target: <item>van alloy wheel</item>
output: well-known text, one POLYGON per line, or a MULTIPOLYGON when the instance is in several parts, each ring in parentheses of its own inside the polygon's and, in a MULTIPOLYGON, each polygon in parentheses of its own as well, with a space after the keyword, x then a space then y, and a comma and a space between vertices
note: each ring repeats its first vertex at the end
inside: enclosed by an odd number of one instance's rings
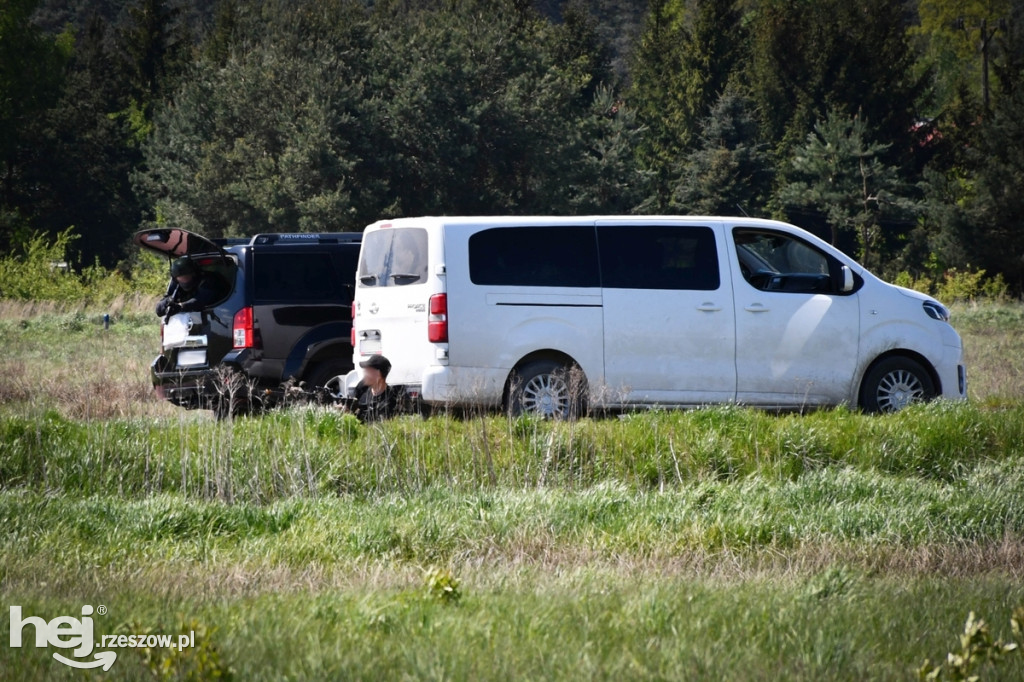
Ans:
POLYGON ((586 380, 579 368, 574 365, 569 366, 553 360, 538 360, 525 364, 517 369, 511 377, 507 407, 511 415, 534 414, 545 418, 564 419, 577 419, 585 413, 586 405, 586 380))
POLYGON ((913 403, 927 401, 936 397, 937 390, 931 376, 922 364, 908 357, 894 356, 885 359, 875 364, 866 375, 861 390, 861 407, 868 412, 893 413, 904 409, 913 403))
POLYGON ((564 416, 568 414, 570 402, 570 389, 564 377, 558 374, 550 373, 535 376, 524 385, 522 391, 522 406, 524 412, 535 414, 550 418, 564 416))
POLYGON ((876 398, 880 412, 893 412, 898 411, 923 398, 924 394, 924 388, 921 381, 915 374, 903 369, 897 369, 883 376, 877 387, 876 398))

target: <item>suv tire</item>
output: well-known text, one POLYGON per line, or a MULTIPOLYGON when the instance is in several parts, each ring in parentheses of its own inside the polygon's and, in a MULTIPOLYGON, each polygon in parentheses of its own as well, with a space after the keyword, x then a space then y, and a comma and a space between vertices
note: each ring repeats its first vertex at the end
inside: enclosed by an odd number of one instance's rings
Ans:
POLYGON ((350 366, 341 360, 329 359, 317 364, 307 372, 306 384, 307 390, 319 393, 322 388, 324 393, 323 398, 327 401, 340 399, 340 392, 344 388, 346 376, 350 370, 350 366))

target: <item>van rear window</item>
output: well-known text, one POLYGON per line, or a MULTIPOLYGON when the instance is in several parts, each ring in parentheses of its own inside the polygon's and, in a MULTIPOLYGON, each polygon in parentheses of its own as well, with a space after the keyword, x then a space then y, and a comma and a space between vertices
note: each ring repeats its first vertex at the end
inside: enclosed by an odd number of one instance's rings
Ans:
POLYGON ((488 229, 474 234, 469 238, 469 266, 471 282, 480 285, 556 287, 600 287, 596 241, 593 226, 559 226, 555 227, 512 227, 488 229))
POLYGON ((426 282, 428 271, 428 242, 426 229, 420 228, 387 228, 370 232, 363 237, 357 280, 360 286, 374 287, 411 285, 426 282))
POLYGON ((719 262, 714 232, 709 227, 631 225, 627 226, 603 226, 598 228, 598 235, 603 283, 606 288, 630 289, 703 290, 717 290, 720 285, 719 262))

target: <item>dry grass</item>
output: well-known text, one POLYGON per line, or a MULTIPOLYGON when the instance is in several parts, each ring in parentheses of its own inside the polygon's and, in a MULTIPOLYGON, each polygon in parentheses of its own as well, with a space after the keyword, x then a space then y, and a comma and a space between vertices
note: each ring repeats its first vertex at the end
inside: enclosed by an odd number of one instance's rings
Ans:
POLYGON ((94 317, 100 317, 106 312, 113 318, 135 315, 147 315, 152 313, 158 300, 157 296, 135 294, 127 296, 118 296, 101 310, 85 307, 80 302, 70 303, 55 301, 23 301, 0 299, 0 320, 31 320, 35 318, 73 314, 82 314, 94 317))
MULTIPOLYGON (((797 584, 838 565, 868 575, 892 578, 970 580, 992 575, 1018 583, 1024 580, 1024 541, 1009 537, 997 543, 935 544, 906 548, 889 545, 874 547, 814 543, 786 552, 697 551, 656 557, 629 555, 612 557, 575 547, 568 551, 556 547, 538 557, 515 555, 464 558, 446 564, 476 589, 530 587, 540 575, 570 576, 581 572, 639 579, 650 576, 723 585, 768 581, 781 586, 797 584)), ((261 558, 214 558, 200 562, 190 560, 150 561, 123 557, 116 565, 77 571, 69 565, 55 575, 52 560, 23 560, 10 567, 3 579, 4 591, 31 594, 40 587, 38 575, 53 574, 42 592, 72 593, 99 590, 116 583, 144 593, 227 599, 247 598, 267 594, 292 594, 330 590, 369 591, 410 589, 422 585, 424 566, 388 561, 367 561, 332 563, 310 562, 299 567, 261 558)))
POLYGON ((969 396, 974 399, 997 403, 1024 398, 1024 302, 1011 304, 976 304, 964 305, 953 310, 953 323, 963 337, 965 362, 968 369, 969 396))
POLYGON ((85 310, 81 306, 49 302, 0 301, 0 405, 13 412, 53 409, 70 418, 91 420, 98 419, 171 416, 177 411, 156 397, 149 381, 149 365, 159 348, 159 326, 152 310, 156 299, 136 296, 116 299, 105 311, 85 310), (103 312, 111 316, 111 329, 103 330, 103 312))

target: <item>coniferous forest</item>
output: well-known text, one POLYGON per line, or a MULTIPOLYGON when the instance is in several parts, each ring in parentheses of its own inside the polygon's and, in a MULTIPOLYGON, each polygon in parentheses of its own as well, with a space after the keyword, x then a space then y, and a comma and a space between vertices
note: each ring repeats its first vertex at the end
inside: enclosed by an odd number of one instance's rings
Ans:
POLYGON ((812 230, 884 276, 937 277, 953 268, 1000 275, 1016 294, 1024 288, 1024 4, 1011 0, 657 0, 614 3, 604 0, 383 0, 1 0, 0 5, 0 253, 15 254, 35 237, 74 233, 75 261, 131 270, 130 234, 148 224, 172 224, 217 237, 263 232, 357 230, 377 218, 425 214, 699 213, 781 218, 812 230))

